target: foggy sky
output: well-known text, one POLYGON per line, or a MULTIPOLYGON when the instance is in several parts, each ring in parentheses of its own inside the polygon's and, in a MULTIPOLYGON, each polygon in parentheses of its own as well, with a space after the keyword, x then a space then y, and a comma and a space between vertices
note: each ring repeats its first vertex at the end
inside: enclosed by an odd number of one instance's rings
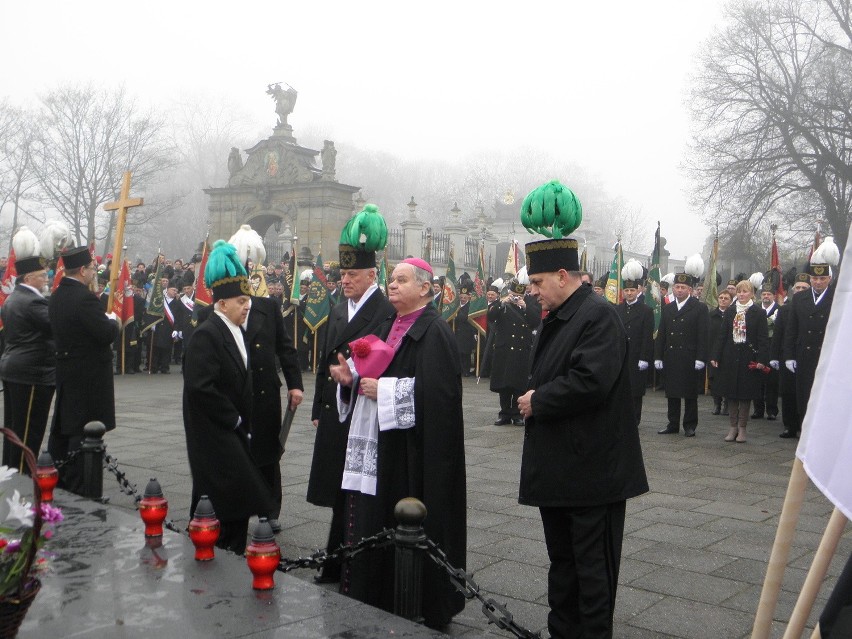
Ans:
MULTIPOLYGON (((289 120, 298 139, 300 128, 323 132, 325 137, 410 158, 457 157, 524 146, 542 149, 580 165, 599 177, 609 193, 639 207, 649 220, 649 239, 659 218, 673 259, 701 250, 707 231, 688 201, 688 184, 679 169, 685 158, 689 130, 686 89, 699 45, 721 18, 721 0, 692 3, 672 0, 589 2, 530 2, 509 4, 437 1, 419 4, 386 2, 206 3, 152 2, 132 5, 101 0, 71 3, 49 0, 38 3, 8 2, 1 12, 5 29, 0 40, 0 94, 21 105, 64 83, 91 83, 99 87, 124 84, 129 93, 165 109, 176 99, 222 99, 245 110, 265 136, 275 121, 273 102, 264 92, 268 83, 283 81, 300 91, 296 108, 289 120)), ((541 175, 541 182, 556 178, 571 186, 571 175, 541 175)))

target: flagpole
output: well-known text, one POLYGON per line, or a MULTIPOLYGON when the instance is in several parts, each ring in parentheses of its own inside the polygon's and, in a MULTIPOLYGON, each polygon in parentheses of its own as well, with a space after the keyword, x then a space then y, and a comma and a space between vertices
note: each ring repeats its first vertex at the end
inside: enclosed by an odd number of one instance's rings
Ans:
POLYGON ((313 373, 316 374, 317 368, 317 331, 314 331, 313 334, 314 337, 312 365, 313 363, 313 373))
POLYGON ((124 375, 125 373, 125 330, 126 326, 122 325, 121 332, 121 374, 124 375))

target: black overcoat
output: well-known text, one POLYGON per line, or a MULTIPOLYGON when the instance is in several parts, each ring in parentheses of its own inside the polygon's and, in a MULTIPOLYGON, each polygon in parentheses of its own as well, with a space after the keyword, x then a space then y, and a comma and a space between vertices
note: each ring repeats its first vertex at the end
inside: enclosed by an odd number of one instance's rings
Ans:
POLYGON ((630 305, 624 302, 615 307, 628 335, 628 366, 632 396, 637 397, 645 395, 649 371, 653 366, 653 346, 654 314, 652 309, 644 303, 638 301, 630 305), (646 370, 640 371, 638 365, 639 360, 645 361, 649 366, 646 370))
POLYGON ((314 449, 307 490, 307 501, 318 506, 333 507, 341 487, 345 458, 350 418, 341 424, 338 417, 336 396, 337 385, 328 374, 328 365, 338 363, 337 356, 340 352, 345 358, 349 358, 349 343, 365 335, 377 334, 384 321, 395 313, 394 308, 380 291, 376 289, 348 322, 348 300, 334 306, 330 314, 323 353, 323 359, 318 364, 311 419, 318 420, 314 449))
POLYGON ((792 307, 792 297, 788 302, 779 307, 774 324, 774 331, 770 343, 770 360, 774 360, 779 362, 780 383, 780 394, 795 395, 796 391, 795 384, 795 375, 788 370, 785 365, 783 348, 787 325, 789 322, 789 314, 792 307))
POLYGON ((472 353, 476 346, 476 338, 477 330, 468 320, 470 303, 459 307, 458 311, 453 321, 458 353, 464 354, 468 354, 472 353))
POLYGON ((55 370, 56 366, 55 345, 50 325, 48 300, 22 284, 18 284, 0 309, 5 337, 5 348, 0 359, 0 379, 24 385, 36 384, 50 386, 55 386, 55 370))
POLYGON ((115 420, 112 345, 119 333, 118 323, 106 317, 99 299, 82 283, 70 277, 64 277, 49 299, 49 314, 56 347, 56 397, 52 429, 66 436, 82 435, 84 425, 91 421, 101 421, 108 431, 116 428, 115 420))
POLYGON ((818 305, 814 304, 813 290, 805 290, 794 295, 789 316, 789 326, 785 329, 784 342, 784 359, 797 361, 795 376, 797 407, 800 415, 804 415, 811 391, 834 296, 834 286, 829 285, 818 305))
POLYGON ((768 367, 769 359, 769 345, 767 316, 756 302, 745 312, 746 334, 746 342, 738 344, 733 342, 733 325, 736 315, 736 303, 733 303, 725 314, 714 348, 712 358, 719 363, 719 379, 714 390, 718 390, 719 395, 732 400, 754 400, 763 398, 763 384, 766 374, 755 369, 748 369, 749 362, 758 362, 768 367))
POLYGON ((238 521, 260 513, 274 512, 273 496, 251 457, 248 435, 251 429, 252 399, 252 373, 245 366, 231 332, 220 317, 211 312, 209 318, 198 327, 187 346, 184 361, 183 413, 189 463, 193 481, 192 509, 201 495, 208 495, 220 521, 238 521))
POLYGON ((523 309, 514 304, 506 302, 500 304, 490 305, 487 311, 488 323, 494 322, 495 331, 493 341, 494 345, 491 358, 490 390, 495 392, 506 391, 522 394, 527 388, 533 332, 542 321, 537 307, 528 305, 523 309))
POLYGON ((695 361, 702 361, 706 366, 708 353, 708 307, 696 298, 689 297, 683 307, 678 310, 676 301, 663 306, 655 347, 655 358, 664 362, 664 382, 666 398, 697 398, 699 381, 704 378, 705 370, 695 371, 695 361))
MULTIPOLYGON (((457 348, 452 330, 430 303, 405 336, 383 377, 411 377, 415 378, 414 393, 415 426, 411 429, 379 431, 378 437, 376 496, 359 495, 354 538, 359 539, 397 525, 393 512, 396 503, 404 497, 413 496, 424 502, 428 512, 424 525, 426 534, 441 547, 454 567, 464 569, 466 565, 466 486, 461 375, 457 348)), ((377 554, 361 555, 352 566, 349 594, 367 603, 388 609, 393 608, 394 548, 388 548, 377 554)), ((464 607, 464 599, 451 585, 445 573, 432 562, 423 563, 423 592, 422 611, 427 624, 433 627, 444 625, 464 607)), ((394 320, 392 316, 383 326, 380 335, 384 340, 389 333, 394 320)))
POLYGON ((249 353, 249 364, 252 372, 253 402, 251 450, 257 463, 262 466, 279 462, 283 452, 279 439, 282 423, 281 380, 276 370, 276 357, 280 363, 288 390, 303 390, 302 376, 292 338, 287 331, 279 302, 270 298, 252 297, 251 308, 246 325, 245 337, 249 353))
MULTIPOLYGON (((725 312, 717 307, 710 310, 708 314, 708 346, 715 347, 722 325, 725 312)), ((721 397, 720 386, 721 373, 717 367, 707 366, 707 374, 711 395, 717 397, 721 397)))
POLYGON ((522 455, 519 502, 524 505, 551 507, 583 507, 617 502, 647 492, 648 488, 635 416, 632 407, 627 355, 627 336, 615 309, 605 298, 596 296, 590 287, 581 286, 557 309, 549 313, 542 323, 533 346, 533 359, 529 388, 536 391, 532 396, 532 416, 525 419, 525 435, 522 455))

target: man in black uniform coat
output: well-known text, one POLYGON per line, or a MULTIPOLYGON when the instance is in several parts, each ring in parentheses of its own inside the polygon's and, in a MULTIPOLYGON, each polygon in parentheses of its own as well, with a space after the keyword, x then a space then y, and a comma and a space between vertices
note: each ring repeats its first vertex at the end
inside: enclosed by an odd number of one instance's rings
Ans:
POLYGON ((628 357, 632 403, 637 425, 641 422, 642 406, 648 380, 648 370, 653 357, 653 344, 654 314, 650 307, 638 300, 640 280, 623 279, 623 287, 624 301, 616 307, 619 316, 624 326, 628 336, 628 357))
POLYGON ((566 238, 526 244, 530 290, 548 312, 534 341, 529 391, 517 400, 526 425, 521 468, 519 503, 539 507, 550 561, 548 578, 549 624, 550 637, 611 637, 627 499, 647 492, 648 487, 635 419, 632 410, 627 335, 614 307, 581 282, 576 240, 566 238))
MULTIPOLYGON (((332 508, 332 517, 327 545, 328 550, 333 551, 344 542, 343 514, 344 494, 341 488, 351 414, 343 423, 339 422, 336 399, 337 384, 329 377, 328 365, 338 364, 338 352, 349 358, 349 344, 360 337, 377 333, 383 321, 394 313, 393 307, 378 288, 376 281, 377 273, 375 252, 361 250, 346 244, 340 244, 340 273, 345 301, 332 307, 327 325, 326 339, 322 349, 323 357, 318 364, 311 419, 317 430, 307 492, 307 501, 315 505, 332 508)), ((327 565, 317 580, 321 582, 339 581, 340 565, 327 565)))
POLYGON ((245 550, 249 518, 254 515, 264 515, 275 509, 272 494, 251 456, 250 445, 253 397, 251 369, 248 364, 250 356, 241 327, 248 312, 251 291, 244 270, 231 246, 220 240, 213 246, 205 279, 213 294, 214 302, 208 320, 200 324, 187 346, 184 357, 183 414, 188 456, 193 481, 190 514, 192 518, 200 496, 208 495, 222 526, 217 546, 242 554, 245 550), (213 254, 224 250, 239 276, 232 278, 210 266, 223 261, 213 254))
MULTIPOLYGON (((833 300, 834 292, 831 267, 837 265, 837 259, 832 256, 825 256, 825 250, 828 239, 812 255, 809 268, 811 289, 794 295, 788 323, 785 329, 784 342, 784 356, 786 369, 795 374, 797 409, 801 425, 805 416, 833 300)), ((829 245, 837 250, 833 242, 829 245)))
MULTIPOLYGON (((762 377, 763 397, 754 401, 754 411, 750 419, 760 419, 766 416, 767 420, 773 421, 777 418, 778 410, 779 378, 778 372, 770 367, 770 372, 762 377)), ((768 277, 761 287, 761 307, 767 318, 768 323, 769 339, 772 340, 774 333, 774 326, 780 307, 776 300, 775 288, 771 277, 768 277)))
POLYGON ((530 305, 524 297, 526 286, 513 279, 509 286, 509 294, 503 302, 489 306, 487 312, 488 322, 494 324, 494 347, 491 354, 492 362, 490 382, 490 391, 499 393, 500 411, 494 425, 523 424, 517 404, 517 398, 527 390, 530 354, 533 330, 541 323, 540 308, 533 296, 529 296, 530 305))
POLYGON ((783 352, 785 336, 793 299, 795 295, 810 288, 808 273, 798 273, 789 295, 785 303, 780 307, 776 317, 773 335, 770 348, 770 366, 779 372, 780 378, 781 411, 783 430, 778 436, 785 439, 797 437, 801 429, 801 423, 797 407, 796 396, 796 376, 784 364, 783 352))
MULTIPOLYGON (((92 421, 101 421, 109 432, 115 428, 113 361, 112 345, 118 334, 119 327, 114 314, 105 314, 97 297, 88 289, 97 272, 97 267, 87 247, 79 247, 66 251, 63 255, 65 274, 49 301, 49 314, 57 352, 56 387, 56 401, 48 446, 49 451, 55 461, 64 460, 70 452, 79 449, 82 442, 84 425, 92 421)), ((82 465, 78 458, 60 468, 59 487, 79 494, 82 489, 82 465)))
MULTIPOLYGON (((0 309, 6 341, 0 362, 0 378, 3 384, 4 424, 16 434, 26 446, 37 454, 41 449, 55 388, 56 357, 48 310, 49 304, 43 293, 48 282, 46 261, 40 255, 26 256, 18 246, 16 263, 17 277, 14 289, 0 309)), ((4 439, 3 446, 2 464, 26 474, 30 472, 23 460, 22 449, 4 439)))
POLYGON ((664 388, 668 403, 668 425, 658 434, 677 434, 680 429, 680 407, 682 398, 685 405, 683 417, 684 434, 688 437, 694 436, 698 421, 697 402, 698 376, 703 377, 708 353, 708 307, 690 294, 697 278, 687 273, 676 273, 673 287, 675 301, 662 307, 661 316, 655 348, 655 367, 665 373, 664 388))
POLYGON ((461 366, 461 370, 464 377, 471 377, 471 355, 476 346, 476 328, 468 321, 469 309, 469 304, 471 297, 471 287, 464 285, 459 287, 459 299, 460 305, 453 321, 454 331, 457 343, 461 366))

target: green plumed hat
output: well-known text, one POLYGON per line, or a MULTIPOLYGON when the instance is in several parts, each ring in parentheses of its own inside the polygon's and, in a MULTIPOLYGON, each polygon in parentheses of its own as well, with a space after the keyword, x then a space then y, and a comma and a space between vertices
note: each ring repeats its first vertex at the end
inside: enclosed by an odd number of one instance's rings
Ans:
POLYGON ((579 271, 578 242, 568 236, 580 226, 582 219, 582 207, 579 200, 573 192, 555 179, 530 192, 523 200, 520 213, 521 222, 530 233, 537 233, 552 239, 526 243, 528 274, 557 271, 561 269, 572 271, 579 271))
POLYGON ((387 242, 388 230, 385 221, 374 204, 366 204, 364 208, 347 222, 341 233, 339 249, 340 269, 355 269, 374 268, 376 264, 376 252, 384 249, 387 242))
POLYGON ((238 256, 236 247, 220 239, 215 242, 210 252, 204 272, 204 281, 213 294, 214 301, 245 295, 251 295, 251 290, 248 281, 246 271, 238 256))

